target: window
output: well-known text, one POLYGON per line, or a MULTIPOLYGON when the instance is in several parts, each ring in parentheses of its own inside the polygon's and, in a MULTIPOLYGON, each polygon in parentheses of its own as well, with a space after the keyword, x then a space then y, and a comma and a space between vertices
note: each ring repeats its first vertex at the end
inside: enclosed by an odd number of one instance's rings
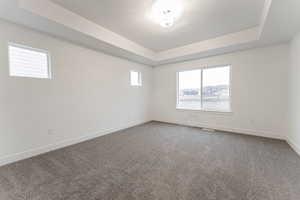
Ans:
POLYGON ((130 78, 131 86, 140 86, 142 85, 142 81, 141 72, 133 71, 131 71, 130 74, 130 78))
POLYGON ((9 58, 10 76, 27 77, 38 78, 47 79, 51 78, 50 73, 50 63, 49 54, 45 51, 19 45, 15 44, 9 44, 9 58))
POLYGON ((178 72, 177 99, 177 108, 182 109, 202 110, 211 111, 231 112, 230 101, 230 66, 223 66, 221 67, 207 68, 188 71, 178 72))
POLYGON ((201 108, 201 70, 195 70, 191 71, 179 72, 178 80, 179 78, 178 86, 179 88, 178 93, 179 91, 178 98, 178 102, 177 107, 182 108, 197 109, 201 108))
POLYGON ((205 110, 211 110, 230 111, 230 67, 226 66, 228 67, 223 67, 204 69, 203 72, 202 98, 202 108, 205 110))

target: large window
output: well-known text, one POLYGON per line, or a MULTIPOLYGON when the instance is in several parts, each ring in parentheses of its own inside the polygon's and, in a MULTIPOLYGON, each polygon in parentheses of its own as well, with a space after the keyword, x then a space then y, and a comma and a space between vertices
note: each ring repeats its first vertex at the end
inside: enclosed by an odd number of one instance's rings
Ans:
POLYGON ((199 69, 195 70, 178 72, 177 76, 178 76, 177 102, 177 108, 182 109, 202 110, 211 111, 231 112, 230 91, 230 74, 231 66, 221 66, 223 67, 218 67, 199 69))
POLYGON ((36 49, 29 47, 24 46, 15 44, 9 44, 9 58, 10 76, 28 77, 35 78, 42 78, 44 79, 51 78, 50 67, 50 57, 47 51, 36 49))

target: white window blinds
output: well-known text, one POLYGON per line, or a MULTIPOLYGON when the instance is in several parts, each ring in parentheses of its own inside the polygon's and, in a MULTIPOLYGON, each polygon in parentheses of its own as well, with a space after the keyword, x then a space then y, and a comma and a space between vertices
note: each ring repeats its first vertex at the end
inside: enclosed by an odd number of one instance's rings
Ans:
POLYGON ((28 77, 37 78, 47 79, 51 78, 50 73, 50 65, 49 54, 45 51, 19 45, 13 44, 9 44, 9 56, 10 76, 28 77))

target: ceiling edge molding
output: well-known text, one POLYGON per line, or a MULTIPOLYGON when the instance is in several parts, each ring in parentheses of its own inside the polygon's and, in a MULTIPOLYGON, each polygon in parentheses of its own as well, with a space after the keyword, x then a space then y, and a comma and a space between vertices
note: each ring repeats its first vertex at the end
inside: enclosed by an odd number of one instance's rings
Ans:
POLYGON ((255 41, 259 39, 259 27, 255 27, 253 28, 234 33, 229 34, 219 37, 213 39, 207 40, 176 48, 161 52, 158 53, 158 61, 170 60, 171 59, 179 57, 186 56, 194 54, 206 53, 207 52, 215 49, 219 49, 232 46, 234 45, 238 45, 255 41))
POLYGON ((220 52, 231 52, 235 50, 240 50, 242 47, 251 46, 250 43, 259 41, 263 32, 267 18, 269 14, 272 2, 272 0, 265 0, 264 6, 262 12, 259 25, 255 27, 245 30, 238 32, 232 33, 225 35, 212 39, 207 40, 180 47, 167 50, 166 51, 158 52, 158 56, 156 61, 156 65, 166 64, 176 62, 182 61, 216 55, 220 54, 220 52), (215 52, 212 51, 215 50, 215 52))
POLYGON ((43 32, 60 37, 75 43, 106 53, 133 61, 151 66, 156 66, 175 62, 179 62, 227 53, 251 47, 259 41, 263 34, 263 31, 271 8, 272 0, 266 0, 263 7, 260 20, 257 26, 248 29, 214 38, 159 52, 155 52, 136 43, 101 26, 77 14, 72 12, 49 0, 16 0, 18 3, 17 7, 17 14, 10 13, 3 17, 18 24, 22 24, 43 32), (20 15, 18 12, 23 12, 20 15))
POLYGON ((265 0, 264 7, 262 13, 260 22, 259 27, 259 36, 260 38, 263 32, 263 30, 265 26, 267 18, 270 12, 271 4, 272 6, 272 0, 265 0))
POLYGON ((131 52, 135 54, 152 60, 155 58, 155 54, 153 51, 146 48, 113 32, 82 17, 48 0, 19 0, 19 7, 34 14, 52 21, 65 26, 81 33, 117 47, 131 52))

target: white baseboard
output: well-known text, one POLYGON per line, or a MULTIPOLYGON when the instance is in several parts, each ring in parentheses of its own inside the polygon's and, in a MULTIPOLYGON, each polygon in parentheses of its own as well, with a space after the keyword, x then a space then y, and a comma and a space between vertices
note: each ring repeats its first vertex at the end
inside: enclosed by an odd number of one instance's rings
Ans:
POLYGON ((215 129, 222 131, 224 131, 234 133, 249 135, 261 137, 276 139, 278 139, 286 141, 296 153, 300 156, 300 145, 296 144, 290 137, 281 136, 280 134, 274 134, 268 131, 263 131, 251 130, 247 129, 233 128, 219 127, 206 125, 202 124, 203 125, 197 124, 188 124, 168 121, 162 120, 154 120, 154 121, 166 123, 175 124, 186 126, 189 126, 202 128, 215 129))
POLYGON ((274 133, 270 131, 263 131, 259 130, 243 129, 239 128, 223 127, 214 125, 194 123, 188 123, 176 122, 161 120, 155 120, 155 121, 168 123, 181 125, 188 126, 197 127, 201 128, 214 129, 222 131, 236 133, 240 134, 249 135, 261 137, 276 139, 285 140, 285 138, 278 133, 274 133))
MULTIPOLYGON (((152 120, 143 121, 132 123, 116 128, 109 129, 100 131, 96 133, 90 134, 86 136, 64 141, 58 143, 45 146, 14 154, 0 158, 0 166, 2 166, 22 160, 42 154, 55 150, 86 141, 105 135, 112 133, 142 124, 143 124, 148 122, 152 120)), ((284 138, 278 134, 271 134, 270 132, 245 129, 234 128, 218 127, 208 125, 200 124, 191 124, 174 122, 162 120, 154 120, 154 121, 166 123, 197 127, 202 128, 216 129, 218 130, 231 132, 241 134, 250 135, 269 138, 286 140, 289 145, 300 155, 300 146, 296 144, 289 138, 284 138)))
POLYGON ((22 160, 42 154, 55 150, 72 145, 76 144, 96 138, 105 135, 112 133, 129 128, 140 125, 146 123, 150 121, 146 120, 148 121, 144 121, 132 123, 126 124, 128 125, 121 126, 117 128, 113 128, 105 130, 99 131, 100 132, 90 134, 86 136, 75 138, 76 139, 67 140, 53 144, 26 151, 10 155, 3 157, 0 158, 0 166, 2 166, 22 160))
POLYGON ((287 137, 286 140, 287 142, 296 153, 300 156, 300 145, 299 145, 294 142, 293 141, 290 137, 287 137))

